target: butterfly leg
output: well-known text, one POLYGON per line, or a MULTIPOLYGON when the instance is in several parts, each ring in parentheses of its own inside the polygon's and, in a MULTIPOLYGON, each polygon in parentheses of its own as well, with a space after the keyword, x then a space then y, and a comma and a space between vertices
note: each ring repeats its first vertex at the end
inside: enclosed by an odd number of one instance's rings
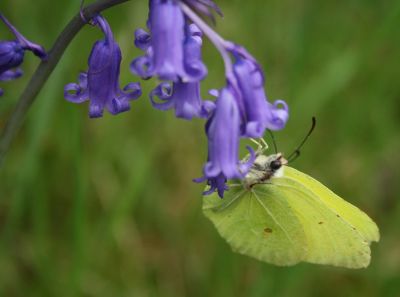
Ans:
POLYGON ((263 152, 267 150, 269 146, 268 145, 264 139, 265 138, 260 138, 261 143, 264 145, 263 152))
POLYGON ((268 145, 263 138, 259 138, 259 140, 253 139, 255 138, 250 138, 250 142, 251 141, 257 145, 256 156, 263 154, 264 151, 268 149, 268 145))

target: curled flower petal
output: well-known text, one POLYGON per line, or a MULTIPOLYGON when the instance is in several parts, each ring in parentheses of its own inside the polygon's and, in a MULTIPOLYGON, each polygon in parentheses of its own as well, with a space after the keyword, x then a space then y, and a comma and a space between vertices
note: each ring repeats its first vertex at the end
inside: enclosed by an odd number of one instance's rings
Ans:
POLYGON ((212 89, 207 92, 212 96, 218 98, 219 96, 219 92, 220 94, 219 90, 215 89, 212 89))
POLYGON ((176 117, 190 120, 194 117, 207 118, 215 106, 214 102, 201 100, 200 93, 200 86, 199 82, 191 83, 176 82, 172 84, 172 88, 168 83, 162 83, 150 93, 150 98, 153 106, 158 109, 163 110, 174 108, 176 117), (163 102, 160 103, 155 101, 155 97, 159 97, 163 102))
POLYGON ((87 87, 88 82, 87 79, 87 73, 85 72, 81 72, 78 77, 78 82, 80 87, 84 89, 88 88, 87 87))
POLYGON ((126 100, 119 98, 114 98, 113 100, 112 98, 111 104, 112 105, 108 106, 109 112, 114 115, 130 110, 130 105, 128 100, 126 100))
POLYGON ((66 100, 71 102, 74 103, 81 103, 88 100, 89 99, 87 90, 83 88, 78 84, 74 83, 70 83, 64 86, 64 96, 66 100))
POLYGON ((174 103, 171 99, 172 95, 172 88, 170 84, 168 83, 160 83, 156 88, 151 91, 149 96, 152 104, 153 106, 154 107, 160 110, 167 110, 173 107, 174 103), (161 100, 166 102, 164 102, 160 103, 156 102, 155 97, 157 97, 161 100))
POLYGON ((149 70, 151 63, 151 59, 147 56, 142 56, 135 59, 131 62, 130 69, 133 74, 137 75, 143 79, 145 80, 150 78, 152 75, 149 70))
POLYGON ((139 82, 135 82, 137 83, 130 83, 126 85, 123 89, 122 95, 119 97, 125 100, 135 100, 139 98, 142 94, 141 86, 139 82))
POLYGON ((149 47, 151 43, 151 36, 149 33, 142 29, 139 29, 135 30, 135 38, 134 43, 136 47, 144 51, 146 51, 149 47))
POLYGON ((73 103, 81 103, 87 101, 89 98, 88 90, 87 89, 88 85, 87 80, 87 73, 82 71, 79 75, 78 80, 78 84, 74 83, 70 83, 65 86, 64 89, 64 95, 65 99, 73 103))
POLYGON ((281 100, 277 100, 272 104, 268 103, 269 105, 269 113, 267 119, 267 125, 266 127, 271 130, 279 130, 284 128, 288 119, 289 115, 289 110, 288 106, 285 101, 281 100))
POLYGON ((8 81, 13 80, 22 76, 23 75, 23 71, 21 69, 17 69, 15 70, 9 70, 4 72, 0 74, 0 81, 8 81))

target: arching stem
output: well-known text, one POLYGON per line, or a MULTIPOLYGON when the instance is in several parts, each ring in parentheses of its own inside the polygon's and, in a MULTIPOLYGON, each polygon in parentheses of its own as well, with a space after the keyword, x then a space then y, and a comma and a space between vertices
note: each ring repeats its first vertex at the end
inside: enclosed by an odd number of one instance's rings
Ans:
POLYGON ((99 0, 94 3, 87 6, 70 21, 63 30, 58 37, 50 51, 48 53, 48 57, 46 61, 42 61, 37 68, 28 84, 21 95, 17 104, 3 130, 0 140, 0 169, 4 161, 5 156, 12 142, 22 125, 26 115, 29 109, 51 74, 59 62, 63 54, 73 39, 85 24, 84 19, 89 20, 102 11, 116 5, 126 2, 131 0, 99 0))

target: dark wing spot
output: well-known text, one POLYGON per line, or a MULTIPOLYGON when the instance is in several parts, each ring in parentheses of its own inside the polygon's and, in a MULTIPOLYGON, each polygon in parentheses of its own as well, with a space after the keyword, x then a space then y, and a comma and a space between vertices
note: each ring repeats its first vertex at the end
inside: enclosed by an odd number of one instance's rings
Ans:
POLYGON ((321 221, 317 223, 320 224, 320 225, 324 223, 321 221))
POLYGON ((338 214, 335 215, 339 218, 341 216, 338 214))
POLYGON ((267 233, 271 233, 274 231, 272 229, 267 227, 267 228, 264 229, 264 232, 267 233))

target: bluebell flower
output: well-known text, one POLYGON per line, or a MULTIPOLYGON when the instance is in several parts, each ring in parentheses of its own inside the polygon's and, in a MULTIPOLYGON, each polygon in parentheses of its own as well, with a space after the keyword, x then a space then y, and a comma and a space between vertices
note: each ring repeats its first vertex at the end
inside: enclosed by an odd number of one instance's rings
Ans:
POLYGON ((110 26, 103 17, 99 15, 93 19, 94 24, 98 26, 104 34, 105 38, 96 42, 93 47, 88 60, 89 67, 87 72, 84 72, 79 75, 78 83, 71 83, 66 85, 64 89, 64 95, 67 100, 74 103, 81 103, 90 99, 89 112, 89 117, 94 118, 101 117, 105 108, 112 114, 117 114, 126 111, 130 109, 130 101, 138 98, 141 94, 140 83, 130 83, 121 90, 119 85, 120 65, 122 57, 120 49, 113 36, 110 26))
MULTIPOLYGON (((208 177, 215 177, 222 173, 227 179, 240 178, 246 174, 252 163, 251 158, 246 164, 242 164, 239 160, 240 117, 239 109, 235 100, 233 92, 228 86, 227 88, 222 89, 217 100, 215 112, 209 120, 206 131, 208 138, 208 149, 209 159, 204 168, 204 174, 208 177)), ((253 153, 253 152, 250 148, 250 152, 253 153)))
MULTIPOLYGON (((184 44, 184 64, 186 75, 191 78, 185 81, 193 81, 198 82, 204 78, 205 78, 208 72, 207 68, 202 60, 202 56, 201 52, 202 48, 202 33, 199 29, 194 23, 189 25, 185 26, 186 36, 184 44)), ((184 82, 185 80, 183 77, 182 79, 184 82)))
POLYGON ((248 137, 254 137, 259 138, 264 136, 265 129, 276 130, 283 129, 288 119, 288 106, 283 100, 277 100, 272 104, 267 101, 267 99, 264 88, 264 76, 260 65, 256 62, 236 54, 236 61, 233 67, 239 91, 240 91, 240 98, 237 99, 241 101, 244 110, 243 113, 244 129, 243 134, 248 137))
POLYGON ((212 93, 218 97, 215 110, 206 125, 208 140, 208 159, 203 170, 204 174, 202 178, 195 181, 206 181, 211 188, 203 194, 208 194, 216 190, 221 197, 226 189, 226 181, 235 178, 242 179, 254 161, 254 152, 250 150, 250 156, 245 163, 239 161, 238 156, 239 141, 240 137, 263 137, 265 129, 278 130, 284 127, 288 119, 288 106, 284 101, 278 100, 271 104, 267 99, 264 88, 264 75, 260 65, 244 48, 222 38, 202 19, 198 16, 194 10, 200 11, 210 7, 210 0, 182 0, 179 4, 185 16, 193 22, 209 39, 220 53, 225 65, 226 87, 220 92, 213 90, 212 93))
MULTIPOLYGON (((36 44, 28 40, 0 13, 0 18, 6 25, 17 39, 8 41, 0 41, 0 81, 9 81, 17 78, 22 75, 22 70, 18 68, 22 63, 24 59, 25 51, 30 51, 43 60, 48 56, 42 46, 36 44)), ((0 96, 4 93, 0 87, 0 89, 0 96)))
MULTIPOLYGON (((154 107, 161 110, 175 109, 175 115, 179 118, 190 120, 194 117, 207 118, 216 105, 210 101, 202 101, 200 94, 200 81, 190 82, 183 82, 180 78, 177 82, 169 83, 162 83, 153 90, 150 94, 151 101, 154 107), (160 103, 156 102, 155 97, 158 97, 162 102, 160 103)), ((184 45, 185 61, 185 70, 191 77, 201 79, 206 75, 207 70, 201 59, 202 32, 193 24, 186 27, 187 35, 184 45)), ((137 38, 137 44, 141 46, 144 44, 140 40, 140 38, 137 38)))
POLYGON ((261 67, 254 57, 244 48, 224 39, 220 36, 200 18, 189 6, 196 6, 192 3, 200 3, 205 4, 209 2, 208 0, 187 0, 180 3, 181 8, 185 15, 204 32, 210 40, 216 47, 222 56, 225 66, 225 73, 228 84, 234 91, 234 96, 241 114, 241 136, 248 137, 262 137, 266 129, 276 130, 283 129, 288 119, 288 105, 282 100, 278 100, 271 104, 267 99, 264 88, 264 75, 261 67), (232 64, 232 56, 236 61, 232 64))
POLYGON ((228 180, 237 178, 240 179, 244 177, 254 162, 255 156, 254 152, 249 146, 250 158, 243 164, 239 159, 239 150, 240 128, 241 121, 239 112, 239 108, 235 99, 234 92, 229 86, 219 91, 219 96, 216 103, 216 107, 214 113, 208 121, 206 127, 206 131, 208 139, 208 160, 203 169, 204 177, 196 181, 207 179, 210 185, 214 186, 218 189, 219 193, 223 192, 221 184, 222 179, 228 180))
POLYGON ((145 55, 134 59, 131 64, 131 71, 135 74, 145 79, 155 76, 162 80, 178 82, 194 82, 203 79, 207 74, 207 70, 201 59, 201 31, 194 25, 188 25, 180 8, 179 1, 173 0, 150 0, 150 7, 148 24, 151 34, 142 29, 135 30, 135 46, 144 51, 145 55))
POLYGON ((149 15, 148 26, 152 35, 138 34, 146 32, 144 30, 136 31, 135 36, 135 45, 141 44, 138 40, 138 36, 148 40, 148 45, 141 47, 147 49, 146 55, 136 59, 132 62, 131 69, 134 73, 142 77, 147 78, 156 75, 163 80, 177 81, 180 77, 185 77, 183 58, 184 53, 183 48, 183 44, 185 37, 184 26, 185 28, 185 18, 176 0, 150 0, 149 5, 149 15))

